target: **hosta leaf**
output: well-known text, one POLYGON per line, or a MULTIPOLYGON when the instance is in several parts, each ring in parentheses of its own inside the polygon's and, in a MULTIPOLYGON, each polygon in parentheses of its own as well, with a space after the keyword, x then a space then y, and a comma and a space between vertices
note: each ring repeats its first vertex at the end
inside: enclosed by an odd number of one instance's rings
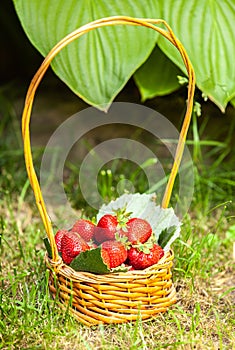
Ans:
MULTIPOLYGON (((109 105, 139 66, 146 60, 155 45, 157 38, 156 32, 147 28, 124 25, 118 25, 94 30, 75 41, 62 50, 54 60, 52 64, 53 69, 56 73, 73 91, 87 102, 103 110, 107 109, 109 105)), ((115 1, 109 1, 101 0, 97 1, 81 0, 35 0, 31 1, 19 0, 13 0, 22 25, 30 40, 37 49, 45 56, 54 45, 66 35, 82 25, 102 17, 121 15, 137 17, 152 17, 156 12, 158 6, 154 0, 140 1, 123 0, 115 1)))
POLYGON ((232 105, 234 108, 235 106, 235 98, 234 98, 230 101, 232 105))
POLYGON ((139 89, 141 94, 142 102, 153 97, 168 94, 176 90, 180 87, 177 77, 178 75, 182 75, 182 71, 162 52, 157 45, 145 63, 138 69, 134 75, 135 82, 139 89))
MULTIPOLYGON (((184 45, 195 69, 197 85, 209 98, 217 104, 223 112, 227 104, 235 94, 235 67, 234 63, 235 51, 234 28, 235 18, 235 2, 232 0, 226 0, 222 1, 218 0, 211 1, 203 0, 200 1, 196 0, 187 1, 183 0, 160 0, 159 3, 162 8, 162 13, 163 17, 169 24, 176 35, 184 45)), ((185 73, 186 71, 181 58, 174 47, 165 40, 159 37, 158 44, 171 60, 181 68, 185 73)))

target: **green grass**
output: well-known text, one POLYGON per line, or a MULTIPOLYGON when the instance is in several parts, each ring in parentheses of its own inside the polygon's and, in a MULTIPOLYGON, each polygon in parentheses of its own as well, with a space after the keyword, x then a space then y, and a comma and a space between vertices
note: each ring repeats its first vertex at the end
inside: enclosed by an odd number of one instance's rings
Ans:
MULTIPOLYGON (((189 213, 184 217, 181 237, 174 244, 175 259, 173 275, 179 301, 165 313, 148 322, 140 322, 117 325, 107 325, 88 328, 76 322, 66 311, 62 311, 51 297, 47 288, 48 276, 44 263, 44 248, 42 239, 46 235, 35 206, 32 194, 26 175, 24 164, 19 123, 12 109, 5 106, 5 112, 0 124, 1 173, 0 182, 1 195, 0 202, 0 349, 82 349, 100 349, 104 350, 125 349, 137 350, 152 349, 233 349, 235 338, 234 306, 235 302, 235 268, 232 253, 235 239, 234 212, 234 154, 232 150, 232 125, 228 127, 227 139, 220 143, 215 136, 206 137, 207 126, 203 125, 198 129, 196 119, 192 126, 192 139, 188 142, 192 150, 195 167, 195 193, 189 213)), ((103 169, 100 174, 100 191, 106 199, 116 196, 115 185, 132 171, 132 180, 139 191, 144 190, 145 175, 133 170, 133 164, 121 164, 114 163, 103 169)), ((66 191, 73 191, 77 168, 70 162, 71 172, 67 179, 66 191)), ((84 203, 79 195, 73 205, 78 207, 84 203)), ((40 159, 41 149, 35 149, 36 162, 40 159)))

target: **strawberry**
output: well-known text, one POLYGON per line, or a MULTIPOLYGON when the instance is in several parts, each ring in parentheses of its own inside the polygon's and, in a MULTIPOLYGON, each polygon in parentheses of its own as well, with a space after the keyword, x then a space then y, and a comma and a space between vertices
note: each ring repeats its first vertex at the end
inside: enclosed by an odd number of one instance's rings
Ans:
POLYGON ((139 218, 131 218, 127 223, 127 231, 126 235, 128 236, 128 240, 133 244, 141 243, 145 243, 148 240, 152 233, 152 229, 150 225, 146 220, 139 218))
MULTIPOLYGON (((102 249, 101 252, 102 259, 104 263, 108 266, 109 269, 110 267, 110 258, 109 253, 106 249, 102 249)), ((112 242, 114 242, 113 240, 112 242)))
POLYGON ((91 221, 83 219, 78 219, 74 224, 71 231, 79 233, 80 236, 87 242, 88 242, 93 239, 94 232, 95 226, 91 221))
POLYGON ((73 259, 79 254, 83 251, 89 250, 90 248, 86 241, 76 232, 71 231, 66 234, 62 237, 61 244, 61 248, 62 258, 63 260, 66 264, 70 264, 73 259))
POLYGON ((63 230, 58 230, 55 235, 55 241, 57 246, 58 252, 61 252, 61 243, 62 237, 63 237, 65 233, 66 235, 69 231, 62 229, 63 230))
POLYGON ((124 244, 118 241, 109 240, 104 242, 101 245, 101 250, 102 258, 109 268, 114 268, 120 265, 126 261, 127 257, 127 249, 126 249, 124 244))
POLYGON ((115 240, 117 232, 119 236, 125 236, 125 233, 127 229, 126 226, 127 223, 131 214, 132 213, 127 213, 124 208, 122 209, 118 209, 114 211, 116 215, 106 214, 100 218, 96 228, 95 227, 95 232, 94 237, 97 243, 101 243, 107 240, 115 240))
POLYGON ((118 222, 117 217, 110 214, 106 214, 102 217, 101 217, 95 229, 94 238, 97 243, 101 243, 108 240, 114 240, 115 238, 115 234, 118 230, 117 225, 118 227, 118 222))
POLYGON ((147 253, 144 251, 139 250, 137 247, 131 247, 129 251, 128 252, 128 257, 129 263, 134 269, 138 270, 142 270, 157 263, 161 258, 164 254, 164 252, 162 248, 158 245, 157 244, 153 244, 152 248, 148 249, 147 248, 147 253))

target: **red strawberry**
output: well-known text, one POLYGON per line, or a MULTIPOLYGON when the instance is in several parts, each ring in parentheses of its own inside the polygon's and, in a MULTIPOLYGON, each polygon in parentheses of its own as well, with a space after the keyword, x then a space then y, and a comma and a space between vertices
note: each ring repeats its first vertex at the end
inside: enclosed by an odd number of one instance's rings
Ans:
POLYGON ((61 242, 61 249, 62 257, 63 261, 67 264, 70 264, 73 259, 79 254, 83 251, 89 250, 90 248, 86 241, 76 232, 69 232, 63 236, 61 242))
MULTIPOLYGON (((106 249, 102 249, 101 252, 102 259, 104 263, 108 266, 109 269, 110 267, 110 257, 108 251, 106 249)), ((113 240, 112 242, 114 242, 113 240)))
POLYGON ((126 227, 129 217, 131 213, 127 213, 125 208, 121 209, 114 210, 115 214, 116 215, 106 214, 100 218, 96 228, 95 227, 95 232, 94 237, 97 243, 101 243, 107 240, 115 240, 116 233, 117 233, 121 236, 125 235, 126 227))
POLYGON ((64 235, 65 234, 66 234, 70 231, 65 230, 61 229, 63 230, 58 230, 56 234, 55 235, 55 241, 57 246, 58 252, 61 252, 61 242, 62 238, 64 235))
POLYGON ((75 232, 79 233, 80 236, 87 242, 88 242, 93 239, 94 232, 95 226, 91 221, 83 219, 80 219, 76 221, 72 228, 72 231, 75 232))
POLYGON ((115 234, 118 230, 117 225, 118 227, 118 222, 117 217, 110 214, 105 214, 99 221, 96 228, 95 229, 94 238, 96 242, 101 243, 108 240, 114 240, 115 238, 115 234))
POLYGON ((106 241, 101 244, 101 253, 104 261, 107 265, 110 268, 114 268, 124 263, 127 258, 127 251, 125 247, 121 242, 109 240, 110 241, 106 241))
POLYGON ((161 258, 164 254, 164 253, 163 249, 159 246, 160 245, 154 244, 151 249, 148 250, 148 253, 143 252, 145 251, 141 251, 137 248, 133 247, 132 246, 128 252, 128 257, 129 263, 134 269, 138 270, 142 270, 157 263, 161 258))
POLYGON ((131 244, 136 244, 140 242, 140 243, 144 243, 148 240, 152 233, 152 229, 150 225, 147 221, 140 218, 132 218, 128 221, 127 226, 127 234, 129 242, 133 243, 131 244))

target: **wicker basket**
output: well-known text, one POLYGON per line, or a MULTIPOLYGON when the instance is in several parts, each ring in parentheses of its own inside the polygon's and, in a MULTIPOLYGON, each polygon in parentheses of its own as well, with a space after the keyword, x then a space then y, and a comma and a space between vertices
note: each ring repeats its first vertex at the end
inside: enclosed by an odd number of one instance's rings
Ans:
POLYGON ((139 318, 143 320, 149 319, 160 312, 165 312, 169 306, 176 302, 176 293, 172 281, 173 250, 171 250, 155 265, 141 271, 134 270, 130 271, 100 275, 84 272, 77 272, 63 262, 58 254, 51 222, 46 209, 37 176, 34 169, 31 149, 29 125, 34 96, 38 86, 54 57, 67 45, 84 34, 96 28, 118 24, 127 25, 135 25, 147 27, 158 32, 167 39, 179 50, 187 70, 189 79, 187 108, 179 140, 173 165, 166 188, 162 203, 162 208, 167 208, 169 203, 174 182, 183 153, 185 141, 191 117, 195 84, 195 76, 193 68, 183 46, 175 36, 168 24, 162 19, 140 19, 121 16, 99 19, 81 27, 64 38, 51 50, 36 73, 30 84, 26 97, 22 120, 22 129, 25 159, 28 176, 35 195, 36 202, 52 249, 52 258, 45 257, 46 264, 50 272, 49 287, 52 294, 58 300, 61 307, 69 308, 77 319, 88 326, 103 323, 119 323, 137 320, 139 318), (166 30, 156 26, 160 24, 165 26, 166 30))
POLYGON ((59 299, 63 304, 70 308, 78 320, 88 325, 93 325, 101 323, 119 323, 136 320, 138 318, 145 320, 157 314, 157 313, 166 311, 169 306, 176 302, 176 293, 171 279, 172 275, 171 270, 173 257, 173 253, 171 250, 159 263, 144 270, 133 270, 128 272, 99 275, 83 272, 77 272, 60 261, 55 262, 46 256, 46 263, 51 272, 49 280, 49 286, 53 296, 59 299))

